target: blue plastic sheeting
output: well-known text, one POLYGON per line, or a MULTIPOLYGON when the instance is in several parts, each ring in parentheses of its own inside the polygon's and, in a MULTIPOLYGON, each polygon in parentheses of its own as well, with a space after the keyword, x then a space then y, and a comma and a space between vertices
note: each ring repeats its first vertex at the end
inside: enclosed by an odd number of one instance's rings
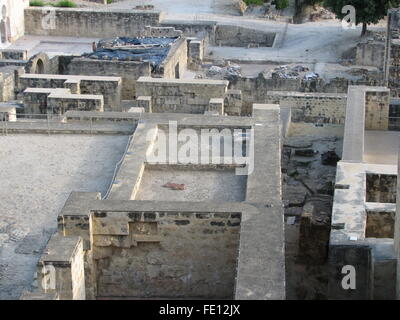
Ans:
POLYGON ((179 37, 169 38, 136 38, 121 37, 111 40, 103 40, 99 42, 97 51, 85 55, 85 57, 94 59, 107 60, 136 61, 149 61, 154 72, 157 69, 167 56, 169 52, 172 43, 174 43, 179 37), (115 48, 119 46, 128 46, 130 45, 134 46, 145 45, 154 45, 150 48, 137 48, 133 47, 129 48, 115 48), (109 48, 104 48, 105 45, 109 48))

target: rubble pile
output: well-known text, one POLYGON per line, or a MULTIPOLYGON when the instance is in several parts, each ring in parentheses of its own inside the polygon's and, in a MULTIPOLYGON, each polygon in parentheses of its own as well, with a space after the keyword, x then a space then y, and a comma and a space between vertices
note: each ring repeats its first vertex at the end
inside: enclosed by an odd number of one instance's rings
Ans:
POLYGON ((206 77, 211 79, 222 80, 224 79, 229 80, 233 78, 234 77, 240 77, 242 76, 241 72, 241 68, 239 65, 228 63, 228 65, 223 67, 221 67, 214 65, 209 68, 205 73, 206 77))
POLYGON ((328 10, 328 9, 321 7, 317 7, 310 15, 310 21, 326 20, 335 19, 335 14, 328 10))
POLYGON ((283 65, 285 66, 280 66, 275 68, 272 72, 271 74, 272 78, 277 79, 302 79, 308 81, 309 81, 315 80, 321 77, 316 73, 312 72, 308 67, 300 65, 296 65, 292 67, 287 65, 283 65))

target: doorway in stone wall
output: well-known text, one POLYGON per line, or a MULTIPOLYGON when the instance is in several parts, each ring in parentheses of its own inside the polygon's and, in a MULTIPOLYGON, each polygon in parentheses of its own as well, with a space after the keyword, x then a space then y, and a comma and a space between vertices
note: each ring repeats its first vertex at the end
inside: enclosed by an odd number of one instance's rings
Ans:
POLYGON ((36 74, 44 74, 44 64, 42 60, 40 59, 38 59, 36 65, 36 71, 35 69, 36 74))
POLYGON ((179 67, 179 63, 177 63, 175 67, 175 79, 179 79, 180 78, 179 67))

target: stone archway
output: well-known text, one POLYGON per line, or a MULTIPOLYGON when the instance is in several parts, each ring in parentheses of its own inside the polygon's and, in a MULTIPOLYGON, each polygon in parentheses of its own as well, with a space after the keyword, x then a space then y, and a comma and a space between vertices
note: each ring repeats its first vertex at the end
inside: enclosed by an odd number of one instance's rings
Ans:
POLYGON ((36 63, 36 68, 35 73, 38 74, 43 74, 44 72, 44 64, 42 60, 40 59, 38 59, 36 63))
POLYGON ((44 74, 51 73, 50 70, 50 64, 48 55, 42 52, 37 54, 30 58, 24 70, 28 73, 44 74))

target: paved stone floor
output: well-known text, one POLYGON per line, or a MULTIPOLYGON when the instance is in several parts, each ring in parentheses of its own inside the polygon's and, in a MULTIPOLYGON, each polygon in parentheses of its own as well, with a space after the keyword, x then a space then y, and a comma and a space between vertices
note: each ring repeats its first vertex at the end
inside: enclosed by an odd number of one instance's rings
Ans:
POLYGON ((236 202, 244 201, 246 192, 246 176, 235 175, 235 170, 180 170, 172 169, 162 170, 146 169, 142 178, 142 182, 138 193, 135 200, 179 201, 238 201, 236 202), (180 184, 184 184, 185 190, 173 190, 163 186, 169 182, 180 184))
POLYGON ((398 149, 400 142, 400 131, 380 131, 366 130, 365 135, 364 160, 369 163, 378 164, 382 164, 397 165, 398 161, 398 149))
POLYGON ((23 49, 28 50, 28 56, 30 57, 40 52, 46 52, 51 58, 51 56, 63 53, 64 54, 74 54, 79 55, 86 52, 92 52, 92 42, 100 40, 97 38, 88 38, 66 37, 44 36, 25 35, 19 39, 8 48, 11 49, 23 49))

